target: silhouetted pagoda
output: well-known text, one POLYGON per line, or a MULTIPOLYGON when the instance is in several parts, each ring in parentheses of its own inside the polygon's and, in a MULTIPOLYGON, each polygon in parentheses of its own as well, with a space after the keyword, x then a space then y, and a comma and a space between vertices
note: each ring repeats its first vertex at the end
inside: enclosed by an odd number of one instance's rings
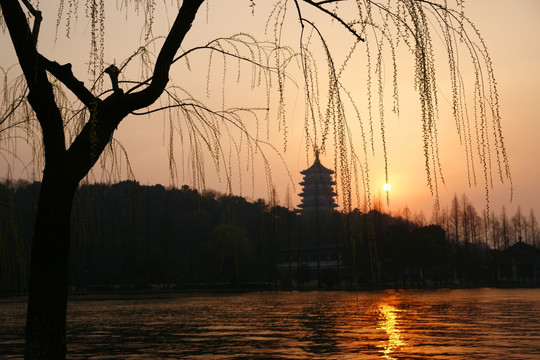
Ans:
POLYGON ((300 173, 303 175, 303 181, 299 184, 303 187, 303 191, 299 194, 301 197, 301 204, 298 205, 303 215, 313 215, 318 212, 330 212, 338 206, 335 202, 335 196, 337 195, 334 191, 335 182, 332 178, 334 171, 323 166, 320 161, 318 149, 315 153, 315 161, 313 165, 300 173))
POLYGON ((314 164, 307 169, 300 172, 303 176, 302 187, 301 202, 298 206, 301 212, 300 223, 301 232, 295 243, 288 242, 287 247, 283 246, 277 250, 277 256, 276 269, 281 276, 283 283, 298 287, 302 284, 316 287, 339 285, 341 276, 341 256, 343 244, 342 238, 338 238, 336 231, 335 212, 337 205, 335 200, 336 194, 334 190, 336 183, 332 178, 334 171, 323 166, 320 161, 318 151, 316 151, 314 164))

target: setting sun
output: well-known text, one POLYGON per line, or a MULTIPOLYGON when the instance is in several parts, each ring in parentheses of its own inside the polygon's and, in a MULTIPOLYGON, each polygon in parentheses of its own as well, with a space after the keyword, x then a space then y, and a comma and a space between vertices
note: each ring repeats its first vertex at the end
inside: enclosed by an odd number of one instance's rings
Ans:
POLYGON ((383 186, 383 190, 386 192, 390 191, 391 187, 391 185, 387 183, 386 182, 383 186))

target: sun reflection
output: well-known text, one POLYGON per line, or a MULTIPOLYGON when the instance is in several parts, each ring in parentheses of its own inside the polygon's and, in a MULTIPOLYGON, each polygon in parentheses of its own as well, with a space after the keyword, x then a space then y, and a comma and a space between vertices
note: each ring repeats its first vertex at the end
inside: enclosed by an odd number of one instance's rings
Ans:
POLYGON ((383 353, 383 357, 390 360, 396 360, 392 355, 396 350, 405 345, 405 342, 402 340, 401 333, 398 327, 397 314, 399 310, 395 307, 386 303, 379 303, 378 308, 380 315, 378 324, 380 329, 384 330, 388 336, 388 340, 382 343, 383 350, 382 348, 381 352, 383 353))

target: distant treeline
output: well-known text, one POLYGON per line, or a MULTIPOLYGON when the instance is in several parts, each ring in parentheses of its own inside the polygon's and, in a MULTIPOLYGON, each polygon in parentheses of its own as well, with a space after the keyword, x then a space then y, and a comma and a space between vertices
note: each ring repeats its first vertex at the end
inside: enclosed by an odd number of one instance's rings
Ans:
MULTIPOLYGON (((112 185, 94 184, 81 186, 76 195, 73 209, 70 257, 70 283, 73 290, 146 289, 150 287, 175 288, 221 287, 301 287, 315 280, 278 271, 275 264, 289 261, 294 251, 313 236, 313 225, 292 209, 281 206, 271 206, 263 200, 248 201, 244 198, 207 191, 203 193, 185 186, 179 188, 166 188, 160 185, 143 186, 131 180, 112 185)), ((466 212, 460 212, 459 201, 454 213, 443 213, 441 225, 426 225, 414 222, 402 216, 392 216, 373 210, 366 213, 356 210, 348 214, 334 212, 319 220, 317 235, 327 243, 335 243, 341 260, 341 270, 319 283, 327 286, 412 287, 435 286, 473 286, 497 284, 503 281, 518 281, 501 249, 518 242, 509 236, 500 241, 489 238, 488 227, 466 212)), ((0 183, 0 294, 24 292, 26 288, 31 238, 40 184, 20 181, 0 183)), ((525 281, 538 282, 535 268, 527 268, 525 281)), ((498 228, 489 222, 492 232, 498 228)))

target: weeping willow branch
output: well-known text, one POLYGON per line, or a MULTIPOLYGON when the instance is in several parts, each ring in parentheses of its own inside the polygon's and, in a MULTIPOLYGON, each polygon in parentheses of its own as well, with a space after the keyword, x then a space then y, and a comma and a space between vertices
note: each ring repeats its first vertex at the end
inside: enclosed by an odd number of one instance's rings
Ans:
MULTIPOLYGON (((315 2, 311 0, 302 0, 302 1, 316 8, 332 18, 334 20, 341 24, 341 25, 357 38, 358 42, 359 41, 365 42, 364 38, 357 33, 352 26, 344 21, 343 18, 321 6, 328 3, 338 2, 342 0, 334 1, 330 0, 318 2, 315 2)), ((298 0, 294 0, 298 4, 298 0)))
MULTIPOLYGON (((228 70, 225 61, 237 61, 236 82, 242 77, 241 64, 251 65, 251 88, 266 82, 266 105, 256 109, 266 113, 266 134, 270 133, 270 111, 276 108, 278 129, 284 133, 284 149, 286 149, 288 126, 286 122, 284 93, 286 82, 297 83, 287 70, 296 61, 302 72, 306 107, 304 128, 306 136, 306 154, 310 156, 309 147, 324 146, 333 135, 335 144, 345 141, 341 134, 346 127, 347 101, 351 104, 351 96, 340 80, 357 62, 356 55, 364 52, 367 63, 367 110, 371 139, 366 139, 362 128, 362 148, 366 149, 366 140, 375 154, 373 118, 380 116, 380 134, 383 148, 386 179, 389 171, 386 151, 384 89, 384 51, 388 50, 392 60, 393 104, 392 111, 399 116, 397 49, 401 42, 409 48, 415 62, 415 86, 419 95, 424 156, 427 182, 432 193, 438 196, 438 182, 444 184, 443 165, 440 160, 437 125, 438 109, 434 46, 430 37, 434 27, 441 32, 443 43, 448 53, 453 113, 459 138, 465 149, 469 185, 476 185, 478 161, 483 169, 486 195, 493 186, 492 172, 498 171, 500 180, 512 182, 506 150, 504 146, 495 78, 486 45, 473 23, 464 15, 462 1, 457 1, 457 10, 451 9, 448 1, 416 0, 380 2, 372 0, 359 1, 331 0, 292 0, 297 12, 299 47, 288 49, 282 44, 290 0, 279 0, 271 10, 265 28, 274 20, 273 41, 259 42, 253 36, 243 33, 215 39, 202 46, 196 46, 175 56, 168 53, 169 66, 185 59, 186 69, 191 69, 191 56, 205 50, 209 50, 209 69, 213 67, 218 54, 224 56, 222 79, 228 70), (353 34, 349 51, 342 62, 337 64, 325 38, 326 34, 317 19, 337 24, 344 34, 353 34), (474 81, 474 100, 467 102, 465 84, 459 68, 459 44, 464 44, 476 73, 474 81), (328 100, 325 107, 320 94, 322 74, 313 52, 315 34, 321 42, 328 71, 328 100), (377 89, 380 113, 372 112, 372 87, 377 89), (279 97, 275 105, 270 99, 270 89, 275 89, 279 97), (311 34, 304 28, 308 23, 311 34)), ((64 122, 64 126, 70 125, 77 119, 74 129, 81 129, 81 124, 90 119, 82 113, 94 108, 112 94, 121 94, 120 84, 125 83, 135 84, 124 93, 131 99, 141 98, 142 94, 150 94, 152 88, 167 81, 163 75, 161 60, 153 61, 148 47, 157 40, 167 38, 158 36, 150 40, 157 5, 144 0, 136 0, 136 11, 144 15, 144 45, 118 67, 121 72, 135 57, 140 56, 144 67, 142 81, 116 78, 99 64, 103 63, 104 15, 104 1, 96 1, 86 7, 86 15, 92 23, 92 46, 90 66, 95 67, 95 85, 88 90, 71 71, 70 64, 62 65, 39 56, 47 71, 61 82, 80 99, 84 106, 71 113, 64 122), (98 89, 103 73, 109 73, 113 90, 107 90, 96 96, 91 93, 98 89), (147 66, 154 63, 153 71, 147 66)), ((67 30, 70 35, 77 3, 69 3, 69 10, 66 14, 61 1, 57 28, 62 16, 67 15, 67 30)), ((20 0, 34 18, 34 29, 30 34, 36 37, 39 30, 40 14, 27 0, 20 0)), ((198 6, 198 0, 182 4, 173 29, 178 26, 178 19, 191 11, 191 6, 198 6)), ((20 98, 0 119, 1 126, 24 104, 20 98)), ((140 115, 173 110, 176 105, 167 105, 131 113, 140 115)), ((352 105, 360 124, 361 105, 352 105)), ((184 33, 190 30, 191 20, 181 24, 184 33)), ((120 4, 121 9, 127 9, 131 1, 123 0, 120 4)), ((222 108, 225 109, 225 91, 222 92, 222 108)), ((350 158, 344 163, 351 167, 354 161, 350 158)), ((253 138, 259 139, 259 124, 253 138)), ((340 156, 336 152, 334 159, 336 167, 340 156)), ((238 141, 234 146, 242 147, 242 141, 238 141)), ((74 136, 77 132, 71 128, 70 135, 74 136)), ((345 140, 353 147, 353 140, 345 140)), ((142 101, 139 106, 147 108, 142 101)))

